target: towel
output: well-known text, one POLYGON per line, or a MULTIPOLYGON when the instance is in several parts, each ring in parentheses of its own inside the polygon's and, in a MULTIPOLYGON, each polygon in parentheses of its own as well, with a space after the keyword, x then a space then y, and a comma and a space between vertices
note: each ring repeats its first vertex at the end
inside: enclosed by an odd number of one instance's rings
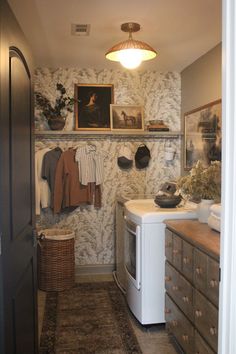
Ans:
POLYGON ((214 204, 210 207, 210 211, 217 217, 220 218, 221 216, 221 204, 214 204))
POLYGON ((210 227, 215 230, 219 232, 220 232, 221 228, 221 226, 220 219, 216 218, 211 214, 208 218, 208 223, 209 227, 210 227))
POLYGON ((216 215, 212 212, 209 214, 214 217, 216 219, 220 221, 221 219, 222 218, 216 215))

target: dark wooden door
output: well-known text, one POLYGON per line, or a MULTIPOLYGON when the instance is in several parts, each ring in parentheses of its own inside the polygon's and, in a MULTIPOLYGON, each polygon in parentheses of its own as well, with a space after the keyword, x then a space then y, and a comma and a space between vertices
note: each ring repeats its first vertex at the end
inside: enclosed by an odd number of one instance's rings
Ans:
POLYGON ((32 354, 37 353, 37 319, 36 256, 36 249, 34 239, 34 198, 33 193, 34 187, 32 125, 33 110, 32 99, 32 68, 31 55, 23 35, 8 5, 6 0, 0 0, 1 23, 0 52, 0 172, 0 239, 1 243, 0 254, 0 354, 32 354))

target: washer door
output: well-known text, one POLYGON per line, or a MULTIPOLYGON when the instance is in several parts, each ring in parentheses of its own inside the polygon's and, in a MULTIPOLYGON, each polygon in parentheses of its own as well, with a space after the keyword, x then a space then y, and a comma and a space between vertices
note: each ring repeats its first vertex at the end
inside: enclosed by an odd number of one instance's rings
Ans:
POLYGON ((135 224, 126 218, 125 219, 125 267, 128 277, 129 281, 130 279, 134 285, 137 289, 140 289, 141 283, 140 285, 141 261, 141 246, 141 228, 140 226, 135 224))

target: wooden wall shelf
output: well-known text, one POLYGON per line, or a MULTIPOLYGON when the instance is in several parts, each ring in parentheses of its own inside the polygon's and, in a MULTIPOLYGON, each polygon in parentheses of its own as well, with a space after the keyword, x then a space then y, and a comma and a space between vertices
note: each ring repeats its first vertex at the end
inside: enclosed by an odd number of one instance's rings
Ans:
POLYGON ((125 139, 130 138, 134 139, 134 138, 138 139, 142 138, 143 139, 177 139, 183 136, 183 133, 179 131, 157 132, 141 131, 143 132, 123 132, 103 131, 105 132, 97 131, 90 132, 88 131, 36 131, 35 134, 36 139, 40 138, 47 139, 56 139, 60 138, 69 139, 83 139, 87 138, 92 139, 90 138, 97 139, 104 139, 108 137, 112 139, 121 139, 119 138, 125 139))

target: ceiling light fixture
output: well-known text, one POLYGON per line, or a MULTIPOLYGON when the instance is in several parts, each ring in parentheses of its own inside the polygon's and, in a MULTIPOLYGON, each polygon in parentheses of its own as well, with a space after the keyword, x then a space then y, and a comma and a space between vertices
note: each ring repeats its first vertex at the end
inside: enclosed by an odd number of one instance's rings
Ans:
POLYGON ((140 65, 142 61, 150 60, 156 57, 157 53, 153 48, 146 43, 141 41, 135 40, 132 37, 132 33, 140 30, 140 26, 138 23, 128 22, 130 23, 125 23, 121 25, 121 30, 130 34, 128 40, 121 42, 117 44, 111 48, 109 50, 105 55, 107 59, 114 61, 119 61, 125 68, 130 69, 135 69, 140 65))

